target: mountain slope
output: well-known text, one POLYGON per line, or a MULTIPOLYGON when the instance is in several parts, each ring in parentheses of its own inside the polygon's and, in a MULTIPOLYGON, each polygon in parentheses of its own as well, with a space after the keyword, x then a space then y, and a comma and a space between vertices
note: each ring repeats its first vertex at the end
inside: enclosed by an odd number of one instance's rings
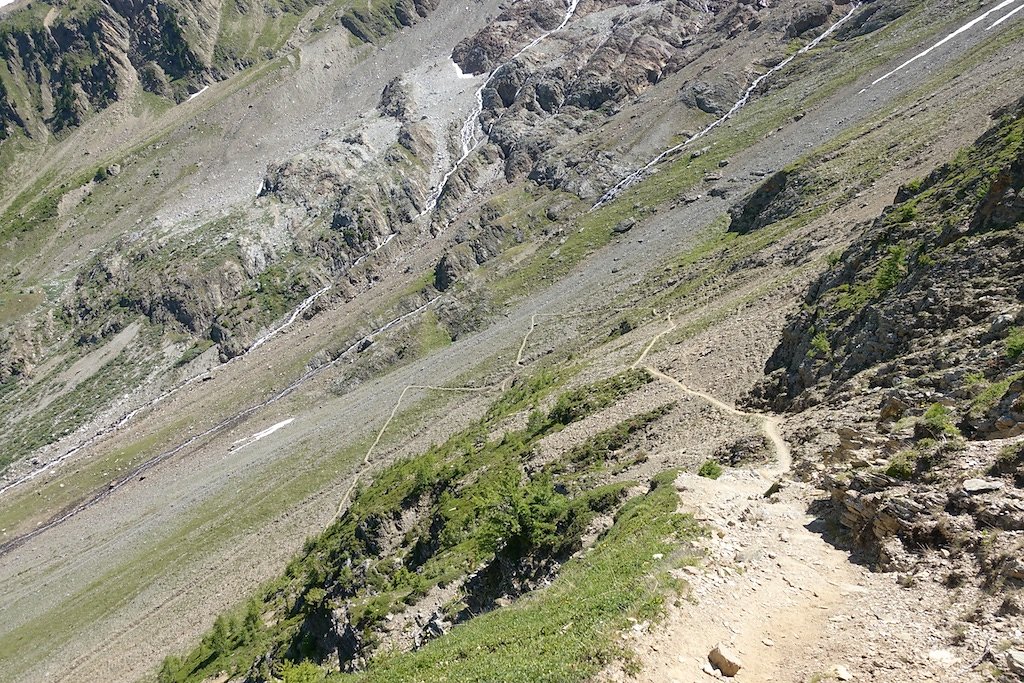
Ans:
POLYGON ((953 166, 928 176, 991 125, 990 112, 1018 98, 1023 24, 962 3, 777 3, 646 3, 314 6, 275 60, 242 70, 179 106, 135 114, 122 99, 46 144, 52 158, 14 194, 5 222, 1 409, 13 464, 0 491, 0 555, 3 679, 151 680, 163 658, 165 680, 680 679, 698 678, 716 638, 743 644, 747 678, 809 681, 839 656, 858 678, 969 680, 988 639, 1015 638, 998 602, 1014 598, 1012 527, 996 537, 980 527, 1014 518, 1014 455, 997 456, 1014 424, 1012 318, 994 337, 959 312, 1013 307, 1014 262, 998 259, 1001 276, 987 283, 976 264, 1013 240, 1014 229, 970 226, 1016 209, 1015 113, 953 166), (933 284, 942 315, 914 317, 915 337, 864 344, 877 320, 904 321, 907 302, 927 301, 933 284), (729 616, 755 606, 764 614, 813 615, 809 627, 729 616), (945 309, 967 285, 1000 298, 945 309), (883 396, 903 400, 903 417, 877 424, 883 396), (974 603, 988 616, 963 625, 941 621, 974 603), (980 476, 1003 487, 966 494, 962 481, 980 476), (1005 179, 999 194, 974 202, 986 179, 1005 179), (962 368, 933 352, 946 334, 962 368), (848 559, 911 575, 870 575, 848 559), (963 393, 934 390, 964 375, 963 393), (989 406, 962 420, 977 395, 989 406), (925 385, 897 391, 918 370, 925 385), (681 637, 647 641, 665 627, 681 637), (941 200, 960 193, 956 215, 941 200))

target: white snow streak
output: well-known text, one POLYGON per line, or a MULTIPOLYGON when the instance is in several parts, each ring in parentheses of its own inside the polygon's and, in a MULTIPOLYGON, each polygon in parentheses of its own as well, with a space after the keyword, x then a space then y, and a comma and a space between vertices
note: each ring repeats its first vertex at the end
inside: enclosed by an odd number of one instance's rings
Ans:
POLYGON ((957 29, 927 49, 919 53, 884 75, 873 81, 868 87, 863 89, 861 93, 885 80, 919 60, 925 57, 937 49, 985 20, 993 14, 1021 0, 1004 0, 995 7, 991 9, 957 29))
POLYGON ((986 31, 991 30, 995 28, 1003 23, 1018 13, 1024 10, 1024 5, 1021 5, 1002 17, 986 28, 986 31))
POLYGON ((230 450, 238 450, 269 436, 292 423, 296 418, 290 418, 273 425, 246 438, 240 439, 232 443, 230 450))

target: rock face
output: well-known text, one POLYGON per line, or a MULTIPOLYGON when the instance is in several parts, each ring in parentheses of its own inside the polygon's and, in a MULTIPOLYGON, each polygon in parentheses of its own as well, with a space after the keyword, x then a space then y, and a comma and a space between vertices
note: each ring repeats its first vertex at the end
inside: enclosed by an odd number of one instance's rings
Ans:
MULTIPOLYGON (((484 110, 480 119, 490 141, 498 151, 506 180, 527 176, 540 184, 588 197, 613 180, 607 159, 598 154, 568 159, 563 148, 556 150, 558 140, 581 131, 581 122, 588 111, 613 110, 688 63, 711 45, 696 46, 694 38, 711 27, 733 2, 707 6, 684 2, 616 3, 581 2, 570 28, 547 39, 552 43, 568 40, 590 49, 561 50, 539 67, 531 51, 508 63, 530 41, 559 26, 565 10, 544 2, 519 2, 506 9, 495 22, 454 48, 453 59, 465 73, 495 72, 483 94, 484 110), (577 27, 581 18, 591 16, 610 24, 608 31, 577 27)), ((701 97, 700 104, 707 107, 712 96, 701 97)), ((729 94, 720 92, 717 99, 725 103, 729 94)), ((709 93, 717 86, 707 85, 709 93)))
POLYGON ((829 0, 816 0, 805 3, 794 11, 786 29, 786 36, 791 37, 797 37, 811 30, 819 28, 827 23, 833 9, 833 3, 829 0))
MULTIPOLYGON (((15 12, 0 21, 0 58, 4 59, 11 89, 0 80, 0 141, 19 129, 32 136, 44 135, 46 130, 57 132, 81 124, 90 112, 97 111, 126 96, 135 81, 151 93, 181 101, 205 84, 230 75, 274 54, 287 42, 293 21, 279 21, 283 15, 302 16, 314 4, 313 0, 292 0, 282 6, 273 0, 253 3, 236 3, 232 0, 85 0, 81 2, 54 2, 52 9, 42 3, 15 12)), ((427 16, 437 5, 436 0, 393 0, 376 4, 374 8, 351 7, 338 19, 359 41, 374 42, 427 16)))
POLYGON ((21 97, 14 90, 0 89, 0 138, 18 128, 30 134, 37 133, 41 126, 56 131, 78 125, 90 111, 102 109, 125 94, 132 79, 137 78, 154 92, 182 97, 207 76, 212 62, 212 40, 202 40, 196 29, 207 18, 220 10, 209 0, 181 0, 175 4, 153 1, 114 3, 92 0, 82 3, 23 9, 0 21, 0 57, 4 58, 10 79, 30 98, 21 97), (175 93, 161 92, 174 80, 178 89, 175 93))
MULTIPOLYGON (((965 157, 900 190, 897 199, 815 283, 807 295, 802 312, 792 319, 766 368, 768 379, 753 391, 753 402, 779 410, 805 408, 839 394, 855 380, 886 392, 886 398, 908 404, 910 394, 974 400, 961 425, 969 435, 1012 436, 1024 432, 1020 341, 1024 315, 1020 294, 1024 289, 1024 235, 1018 227, 1024 218, 1024 151, 1018 141, 1023 125, 1024 100, 976 143, 965 157)), ((755 229, 766 217, 786 216, 790 178, 775 176, 732 214, 740 230, 755 229)))
POLYGON ((383 117, 373 120, 350 133, 326 139, 313 149, 268 168, 261 195, 279 201, 285 219, 292 225, 300 226, 323 221, 330 227, 318 235, 300 236, 303 250, 327 262, 334 273, 346 273, 357 260, 382 247, 415 218, 425 206, 430 160, 434 155, 435 143, 430 129, 422 123, 409 94, 409 86, 397 78, 384 89, 379 106, 383 117))

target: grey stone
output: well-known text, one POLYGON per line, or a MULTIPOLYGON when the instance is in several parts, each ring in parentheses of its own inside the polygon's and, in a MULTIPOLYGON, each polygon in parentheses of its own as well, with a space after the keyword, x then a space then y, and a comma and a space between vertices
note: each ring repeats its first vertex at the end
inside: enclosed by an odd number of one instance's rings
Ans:
POLYGON ((977 494, 995 491, 1002 489, 1004 485, 1003 482, 997 480, 977 479, 967 479, 963 484, 963 490, 969 494, 977 494))

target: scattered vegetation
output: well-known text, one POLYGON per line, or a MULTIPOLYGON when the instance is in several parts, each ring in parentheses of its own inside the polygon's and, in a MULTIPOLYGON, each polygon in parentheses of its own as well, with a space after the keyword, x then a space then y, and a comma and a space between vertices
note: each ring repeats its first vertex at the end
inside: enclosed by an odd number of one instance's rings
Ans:
MULTIPOLYGON (((419 456, 387 467, 369 486, 355 493, 349 510, 323 534, 311 540, 282 576, 246 605, 221 618, 197 649, 183 659, 168 659, 161 673, 163 683, 201 680, 219 671, 244 672, 267 651, 272 656, 255 664, 265 676, 318 676, 319 667, 302 666, 304 661, 317 662, 327 655, 317 646, 316 625, 343 604, 360 646, 372 651, 376 627, 388 615, 418 600, 434 587, 462 580, 474 567, 501 574, 549 558, 563 561, 579 548, 580 539, 594 514, 610 514, 621 505, 625 483, 594 488, 572 495, 556 484, 553 473, 594 466, 627 443, 629 436, 669 411, 669 405, 618 425, 567 454, 558 466, 536 471, 526 467, 538 439, 609 406, 651 380, 645 371, 632 371, 561 394, 547 414, 534 409, 526 428, 489 439, 495 423, 515 411, 535 406, 560 380, 544 372, 507 392, 479 422, 419 456), (419 510, 414 525, 385 531, 409 510, 419 510), (397 538, 393 550, 387 535, 397 538), (270 624, 252 630, 254 622, 270 624)), ((634 612, 652 616, 660 600, 659 586, 641 580, 653 569, 652 555, 666 552, 666 539, 690 537, 697 531, 691 520, 675 514, 674 490, 659 479, 649 496, 633 501, 617 513, 615 527, 591 554, 568 564, 555 586, 524 605, 475 618, 449 635, 413 654, 374 659, 368 671, 352 680, 422 680, 435 658, 490 642, 487 651, 459 659, 460 680, 531 680, 538 670, 516 659, 528 650, 542 670, 561 671, 569 681, 600 666, 615 654, 612 627, 634 612), (589 587, 582 597, 575 586, 585 579, 589 587), (571 620, 569 628, 547 628, 556 618, 560 627, 571 620), (574 606, 567 613, 565 600, 572 595, 574 606), (570 645, 578 640, 588 644, 581 650, 570 645), (470 671, 490 672, 473 678, 470 671)), ((467 583, 464 607, 453 610, 457 621, 467 620, 481 599, 467 583)))
POLYGON ((1024 352, 1024 325, 1011 328, 1005 340, 1005 350, 1007 358, 1011 360, 1017 360, 1024 352))
POLYGON ((919 426, 933 438, 940 438, 945 439, 952 438, 956 438, 960 436, 960 432, 955 425, 952 418, 952 414, 946 406, 938 403, 934 403, 925 411, 919 424, 919 426))
POLYGON ((652 381, 653 377, 645 369, 633 369, 603 381, 565 393, 559 397, 550 413, 550 419, 556 424, 567 425, 586 416, 608 407, 627 394, 652 381))
POLYGON ((698 470, 698 475, 707 478, 714 480, 718 479, 722 475, 724 470, 718 462, 712 459, 709 459, 702 464, 698 470))

